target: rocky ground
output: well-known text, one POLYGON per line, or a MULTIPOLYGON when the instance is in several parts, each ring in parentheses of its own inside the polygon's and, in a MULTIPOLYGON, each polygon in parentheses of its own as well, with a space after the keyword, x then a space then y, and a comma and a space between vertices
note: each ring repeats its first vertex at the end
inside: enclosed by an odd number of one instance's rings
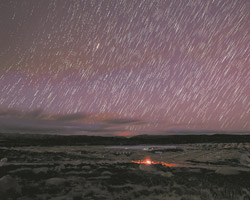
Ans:
POLYGON ((120 200, 139 199, 198 200, 250 200, 250 161, 249 156, 250 148, 250 144, 246 143, 234 143, 226 144, 221 143, 219 144, 204 144, 180 145, 181 151, 150 152, 140 149, 115 149, 104 146, 66 146, 44 147, 35 146, 23 147, 0 147, 0 196, 2 200, 8 199, 27 200, 68 200, 115 199, 120 200), (149 158, 154 161, 180 164, 176 167, 168 167, 160 164, 150 165, 132 163, 131 160, 139 160, 149 158))

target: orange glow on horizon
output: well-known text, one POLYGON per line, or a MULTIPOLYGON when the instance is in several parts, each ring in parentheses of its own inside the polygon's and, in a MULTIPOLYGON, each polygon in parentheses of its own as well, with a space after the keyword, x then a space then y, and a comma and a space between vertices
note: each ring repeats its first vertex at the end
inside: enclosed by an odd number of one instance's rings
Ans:
POLYGON ((129 137, 133 136, 133 133, 126 131, 124 132, 119 132, 115 134, 116 136, 129 137))

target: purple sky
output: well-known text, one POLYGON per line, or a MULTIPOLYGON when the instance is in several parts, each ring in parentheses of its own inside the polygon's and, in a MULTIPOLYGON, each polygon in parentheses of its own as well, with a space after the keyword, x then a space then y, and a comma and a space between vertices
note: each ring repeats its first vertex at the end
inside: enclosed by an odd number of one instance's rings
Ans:
POLYGON ((3 121, 0 125, 1 131, 11 131, 10 127, 23 128, 38 127, 59 127, 59 132, 65 129, 62 121, 54 116, 81 116, 68 120, 68 132, 83 134, 93 134, 130 135, 146 133, 158 133, 175 129, 242 131, 250 131, 250 0, 244 0, 122 0, 78 0, 74 1, 60 0, 1 0, 0 8, 0 117, 3 121), (29 114, 38 111, 40 115, 35 124, 29 114))

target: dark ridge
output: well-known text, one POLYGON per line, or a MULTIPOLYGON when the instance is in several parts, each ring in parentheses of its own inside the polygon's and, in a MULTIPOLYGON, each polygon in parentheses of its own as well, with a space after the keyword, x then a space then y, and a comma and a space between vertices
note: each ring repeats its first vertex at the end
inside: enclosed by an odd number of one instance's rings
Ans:
POLYGON ((0 133, 0 146, 26 146, 35 145, 44 146, 67 145, 73 145, 71 146, 80 145, 136 145, 147 144, 152 145, 177 144, 203 143, 243 143, 250 142, 250 135, 233 135, 225 134, 203 135, 145 135, 135 136, 130 138, 122 137, 114 136, 116 137, 92 136, 85 136, 87 135, 75 136, 52 135, 44 134, 29 134, 7 133, 0 133))

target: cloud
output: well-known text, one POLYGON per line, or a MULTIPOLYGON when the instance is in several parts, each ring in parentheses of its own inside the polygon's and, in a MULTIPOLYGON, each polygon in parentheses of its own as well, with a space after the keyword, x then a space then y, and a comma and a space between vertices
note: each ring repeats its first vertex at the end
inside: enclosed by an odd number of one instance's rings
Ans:
POLYGON ((44 117, 43 110, 42 109, 39 109, 29 112, 26 113, 25 117, 29 118, 38 119, 42 119, 44 117))
MULTIPOLYGON (((126 131, 122 128, 116 129, 113 125, 108 123, 104 124, 98 120, 96 121, 87 122, 84 120, 91 116, 91 115, 84 113, 60 114, 55 115, 46 113, 39 109, 27 112, 13 109, 0 109, 0 132, 7 133, 7 132, 18 133, 33 133, 56 134, 82 134, 91 133, 89 134, 100 133, 101 135, 105 134, 109 134, 113 135, 117 132, 126 131)), ((129 122, 126 120, 122 124, 129 122)))
POLYGON ((104 120, 105 123, 110 124, 116 125, 120 125, 123 124, 121 125, 128 124, 140 124, 145 123, 140 120, 134 119, 115 118, 114 119, 104 120))
POLYGON ((97 114, 101 114, 103 113, 92 114, 86 113, 56 114, 47 113, 40 109, 29 111, 22 111, 14 109, 0 109, 0 133, 17 133, 52 134, 63 134, 67 135, 76 134, 103 135, 111 135, 128 136, 140 134, 146 134, 161 135, 165 134, 169 135, 188 134, 186 135, 195 134, 250 134, 249 130, 238 131, 216 130, 204 130, 195 129, 195 125, 185 124, 169 124, 161 123, 160 125, 143 121, 138 119, 114 117, 108 119, 104 117, 96 117, 97 114))
POLYGON ((163 131, 162 130, 161 134, 185 134, 190 135, 199 134, 197 135, 202 134, 212 134, 210 135, 215 134, 249 134, 250 132, 250 130, 219 130, 207 129, 209 130, 205 129, 198 130, 186 129, 169 129, 171 130, 163 131))
POLYGON ((0 117, 9 118, 27 118, 38 119, 42 119, 44 117, 43 110, 41 109, 39 109, 31 111, 26 112, 14 109, 0 109, 0 117))
POLYGON ((59 114, 53 115, 44 113, 42 109, 38 109, 31 111, 22 111, 14 109, 0 109, 0 117, 9 118, 13 118, 32 119, 38 119, 49 120, 68 121, 74 121, 86 118, 88 115, 84 113, 79 113, 63 114, 59 114))
POLYGON ((0 109, 0 117, 11 117, 20 116, 22 112, 14 109, 0 109))
POLYGON ((62 121, 72 121, 84 119, 88 117, 88 115, 84 113, 73 113, 73 114, 57 115, 53 116, 55 120, 62 121))
POLYGON ((87 123, 64 122, 66 121, 45 120, 37 119, 28 119, 22 118, 24 119, 16 118, 4 118, 0 117, 0 131, 3 132, 27 133, 41 133, 48 134, 46 133, 61 134, 71 134, 85 132, 112 132, 116 130, 112 130, 108 127, 97 123, 85 124, 87 123))

